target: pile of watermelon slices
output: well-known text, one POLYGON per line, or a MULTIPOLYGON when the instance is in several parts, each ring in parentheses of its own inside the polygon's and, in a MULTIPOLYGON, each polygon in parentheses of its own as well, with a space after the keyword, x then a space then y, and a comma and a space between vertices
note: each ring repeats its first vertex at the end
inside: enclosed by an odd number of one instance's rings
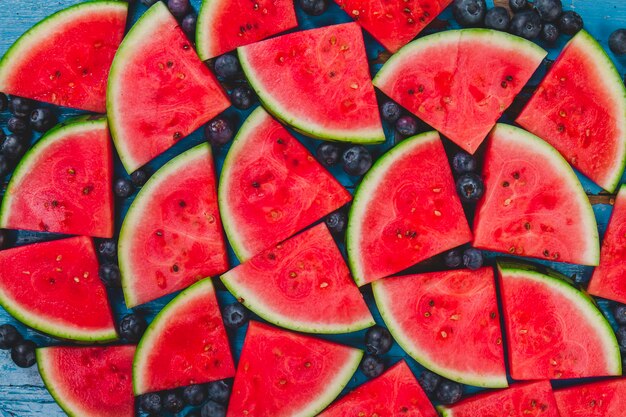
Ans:
MULTIPOLYGON (((417 35, 451 3, 447 0, 419 0, 402 7, 373 1, 337 0, 336 14, 342 9, 357 22, 311 26, 289 0, 203 0, 193 40, 163 0, 149 7, 115 0, 95 0, 77 4, 48 17, 19 38, 0 61, 0 92, 82 111, 43 134, 21 160, 7 182, 0 207, 0 232, 11 229, 18 242, 0 251, 0 307, 22 325, 51 337, 35 351, 40 377, 54 399, 69 416, 126 417, 163 410, 191 417, 216 417, 389 417, 622 416, 626 382, 621 376, 626 337, 625 317, 606 314, 609 303, 626 303, 626 186, 620 184, 626 162, 626 89, 613 63, 595 39, 584 30, 572 37, 548 71, 542 72, 547 51, 528 40, 489 29, 460 29, 417 35), (236 52, 244 79, 261 102, 255 109, 237 112, 242 121, 230 145, 213 147, 193 133, 221 113, 231 114, 231 83, 214 75, 214 58, 236 52), (377 158, 362 179, 348 178, 310 152, 320 140, 366 146, 377 158), (485 193, 474 205, 460 198, 448 157, 462 149, 481 163, 485 193), (393 144, 378 105, 390 99, 424 122, 424 131, 393 144), (119 289, 100 279, 97 244, 104 239, 115 239, 120 276, 119 289), (581 181, 615 194, 611 218, 601 241, 594 208, 581 181), (112 178, 147 167, 155 172, 131 199, 115 201, 112 178), (467 246, 484 251, 486 264, 475 269, 444 268, 443 255, 467 246), (129 308, 150 319, 131 339, 117 322, 129 308), (378 351, 361 340, 386 327, 394 344, 378 351), (512 123, 510 108, 533 79, 541 80, 512 123), (371 48, 393 53, 380 69, 372 64, 371 48), (218 383, 231 393, 206 401, 206 387, 218 383), (324 220, 337 213, 347 213, 345 230, 324 220)), ((22 339, 0 326, 0 348, 16 348, 22 339)))

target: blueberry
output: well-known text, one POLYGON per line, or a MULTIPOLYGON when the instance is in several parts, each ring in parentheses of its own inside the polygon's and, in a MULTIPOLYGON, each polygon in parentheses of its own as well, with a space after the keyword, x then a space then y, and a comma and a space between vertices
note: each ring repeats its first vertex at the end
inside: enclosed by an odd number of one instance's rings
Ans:
POLYGON ((618 29, 611 33, 609 40, 609 47, 614 54, 619 55, 626 55, 626 29, 618 29))
POLYGON ((130 175, 130 179, 132 183, 135 187, 140 187, 144 185, 147 181, 149 177, 148 172, 143 169, 139 169, 135 171, 130 175))
POLYGON ((549 44, 553 44, 557 41, 560 34, 558 27, 552 23, 545 23, 542 28, 541 34, 541 38, 549 44))
POLYGON ((478 26, 483 23, 486 12, 486 4, 485 0, 454 0, 452 8, 453 16, 461 26, 470 27, 478 26))
POLYGON ((235 55, 229 54, 225 54, 216 58, 214 64, 214 68, 217 76, 225 80, 231 79, 235 77, 240 73, 241 69, 238 59, 235 55))
POLYGON ((4 155, 11 161, 16 161, 20 159, 26 151, 28 147, 28 140, 24 136, 17 134, 10 134, 5 138, 0 147, 0 152, 4 155))
POLYGON ((37 345, 32 341, 28 340, 23 340, 14 345, 11 350, 11 358, 15 364, 19 367, 24 368, 28 368, 32 366, 36 363, 36 355, 35 353, 37 345))
POLYGON ((119 324, 119 334, 121 338, 130 343, 135 343, 139 342, 145 331, 147 327, 147 323, 144 317, 136 313, 132 313, 124 316, 121 320, 119 324))
POLYGON ((208 399, 214 401, 218 403, 224 404, 228 403, 228 400, 230 396, 230 387, 225 381, 221 380, 212 382, 207 385, 207 395, 208 399))
POLYGON ((462 252, 458 249, 454 249, 447 252, 444 257, 444 262, 447 267, 452 268, 457 268, 461 266, 463 262, 463 256, 462 252))
POLYGON ((626 348, 626 326, 621 326, 617 328, 616 334, 617 340, 620 346, 624 348, 626 348))
POLYGON ((401 114, 401 110, 399 106, 395 102, 391 101, 385 101, 381 107, 382 118, 390 123, 395 123, 399 118, 401 114))
POLYGON ((316 155, 319 162, 326 166, 332 166, 336 165, 339 161, 341 157, 342 149, 338 144, 330 142, 322 142, 318 147, 316 151, 316 155))
POLYGON ((24 98, 16 96, 12 96, 9 105, 9 109, 13 115, 20 117, 28 117, 33 110, 35 105, 35 102, 29 99, 24 98))
POLYGON ((573 36, 583 28, 584 24, 581 16, 577 13, 573 11, 565 11, 560 17, 558 21, 558 25, 561 32, 567 35, 573 36))
POLYGON ((146 412, 150 413, 154 413, 158 414, 162 411, 163 403, 161 395, 158 393, 147 393, 139 397, 139 402, 140 408, 146 412))
POLYGON ((250 108, 254 103, 256 97, 254 91, 250 87, 246 85, 241 85, 243 86, 238 86, 233 89, 230 94, 230 98, 233 106, 239 109, 244 110, 250 108))
POLYGON ((181 22, 181 27, 183 31, 187 36, 191 40, 195 39, 196 26, 197 20, 197 15, 194 13, 190 13, 183 18, 181 22))
POLYGON ((360 364, 360 368, 364 375, 369 378, 375 378, 379 376, 383 373, 385 369, 385 365, 382 359, 379 357, 371 355, 366 355, 360 364))
POLYGON ((0 180, 4 177, 9 174, 12 168, 13 167, 12 162, 6 155, 2 154, 0 154, 0 180))
POLYGON ((456 182, 456 186, 457 192, 463 201, 468 202, 475 202, 479 200, 483 194, 484 190, 484 184, 480 176, 474 173, 465 173, 458 178, 456 182))
POLYGON ((184 388, 183 387, 182 396, 185 403, 193 406, 197 406, 201 404, 205 401, 207 397, 207 393, 205 385, 191 385, 184 388))
POLYGON ((417 379, 424 392, 428 395, 434 395, 442 379, 442 377, 437 374, 432 372, 428 370, 424 370, 417 379))
POLYGON ((30 117, 30 124, 33 130, 40 132, 45 132, 52 128, 56 124, 57 120, 56 116, 52 110, 48 108, 37 108, 31 112, 30 117))
POLYGON ((100 278, 105 285, 110 288, 119 288, 121 285, 121 277, 119 267, 115 263, 111 263, 107 262, 100 265, 99 268, 99 274, 100 278))
POLYGON ((117 255, 117 248, 115 240, 111 239, 104 239, 99 243, 98 248, 98 253, 102 258, 110 260, 115 260, 117 255))
POLYGON ((343 152, 342 157, 343 170, 348 174, 354 176, 359 176, 364 174, 369 170, 372 165, 372 157, 369 151, 363 146, 359 145, 355 145, 348 148, 343 152))
POLYGON ((27 119, 22 117, 13 116, 8 119, 7 124, 7 128, 10 132, 19 134, 26 135, 30 134, 30 126, 27 119))
POLYGON ((463 265, 467 268, 471 270, 476 270, 483 266, 483 256, 482 251, 474 248, 467 248, 463 253, 463 265))
POLYGON ((190 12, 191 8, 189 0, 168 0, 167 5, 170 11, 174 16, 178 18, 182 18, 190 12))
POLYGON ((322 14, 327 10, 328 6, 328 0, 298 0, 299 5, 305 13, 310 14, 308 15, 318 16, 322 14))
POLYGON ((0 349, 4 350, 13 348, 15 345, 23 340, 23 338, 16 328, 9 324, 4 324, 0 326, 0 349))
POLYGON ((162 406, 164 410, 173 413, 181 412, 185 405, 182 398, 181 394, 176 390, 166 392, 163 396, 162 406))
POLYGON ((509 13, 507 9, 503 7, 495 7, 490 9, 486 12, 485 19, 484 23, 487 28, 503 31, 507 31, 510 21, 510 17, 509 13))
POLYGON ((379 326, 373 326, 366 331, 365 338, 365 342, 366 350, 368 354, 377 355, 385 354, 390 350, 393 343, 392 336, 386 328, 379 326))
POLYGON ((562 12, 562 4, 561 0, 534 0, 534 7, 538 13, 541 19, 545 22, 552 22, 556 21, 562 12))
POLYGON ((343 233, 346 227, 347 223, 347 217, 345 212, 341 209, 336 211, 329 214, 325 219, 325 223, 331 233, 338 235, 343 233))
POLYGON ((455 382, 444 380, 439 383, 439 386, 436 392, 436 397, 439 402, 445 405, 450 405, 455 403, 459 401, 462 397, 463 393, 461 385, 455 382))
POLYGON ((509 6, 513 12, 518 12, 528 8, 528 4, 527 0, 509 0, 509 6))
POLYGON ((206 124, 204 129, 206 140, 214 146, 222 146, 231 141, 234 135, 233 127, 231 123, 228 118, 222 117, 218 117, 213 119, 206 124))
POLYGON ((396 122, 395 127, 400 134, 404 136, 412 136, 416 134, 417 130, 417 122, 414 117, 408 116, 404 116, 399 118, 396 122))
POLYGON ((0 93, 0 112, 7 110, 8 106, 8 98, 6 94, 2 93, 0 93))
POLYGON ((626 305, 622 304, 618 304, 614 307, 613 311, 616 322, 621 325, 626 325, 626 305))
POLYGON ((537 38, 541 32, 542 26, 541 18, 539 17, 538 13, 532 10, 517 13, 512 17, 510 28, 510 32, 515 35, 531 40, 537 38))
POLYGON ((114 184, 114 194, 121 198, 126 198, 133 194, 134 190, 133 184, 129 179, 123 178, 117 178, 114 184))
POLYGON ((456 153, 453 157, 452 164, 453 169, 456 174, 461 174, 474 172, 477 168, 477 164, 476 160, 473 156, 466 152, 462 151, 456 153))
POLYGON ((249 319, 249 314, 247 309, 240 303, 236 302, 225 306, 222 312, 223 318, 224 323, 226 327, 234 329, 238 328, 246 324, 249 319))
POLYGON ((201 417, 226 417, 226 410, 224 406, 214 401, 209 401, 203 405, 201 409, 201 417))

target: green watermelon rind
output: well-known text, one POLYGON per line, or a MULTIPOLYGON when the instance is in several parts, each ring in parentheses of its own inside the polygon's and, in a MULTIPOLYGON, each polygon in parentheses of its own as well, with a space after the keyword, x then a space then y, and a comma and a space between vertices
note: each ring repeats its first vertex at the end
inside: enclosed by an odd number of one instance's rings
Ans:
POLYGON ((435 407, 441 416, 442 417, 452 417, 454 416, 454 412, 451 409, 440 405, 435 407))
POLYGON ((613 368, 606 371, 612 375, 622 375, 622 365, 619 345, 614 331, 609 322, 603 314, 598 308, 595 302, 586 292, 579 290, 570 284, 571 281, 563 275, 555 271, 549 270, 545 273, 540 271, 534 266, 518 261, 505 261, 499 260, 496 265, 501 278, 505 270, 508 275, 523 277, 545 285, 552 291, 557 292, 571 302, 577 307, 577 311, 587 318, 589 326, 596 329, 599 335, 604 342, 605 354, 607 361, 611 366, 610 360, 613 360, 613 368))
POLYGON ((206 34, 213 26, 210 22, 214 18, 216 6, 220 6, 220 1, 216 0, 203 0, 198 13, 195 36, 196 40, 196 51, 200 59, 204 61, 214 57, 211 53, 211 39, 214 37, 206 34))
POLYGON ((57 386, 50 375, 51 373, 47 370, 51 365, 47 365, 48 361, 47 352, 52 348, 41 348, 36 350, 36 360, 38 369, 45 386, 53 398, 65 413, 70 417, 84 417, 75 411, 78 408, 73 404, 67 401, 64 396, 59 394, 55 388, 57 386))

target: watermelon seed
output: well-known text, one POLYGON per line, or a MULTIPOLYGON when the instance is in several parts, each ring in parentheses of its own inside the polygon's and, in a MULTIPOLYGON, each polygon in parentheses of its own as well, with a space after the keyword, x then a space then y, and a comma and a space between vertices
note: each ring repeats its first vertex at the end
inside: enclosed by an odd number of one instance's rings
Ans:
POLYGON ((179 266, 176 264, 175 263, 172 267, 172 271, 174 272, 178 272, 179 270, 179 266))
POLYGON ((435 216, 439 217, 443 214, 438 210, 434 210, 434 212, 435 216))
POLYGON ((254 3, 253 8, 255 11, 259 9, 259 5, 258 3, 254 3))
POLYGON ((83 68, 82 71, 81 70, 83 76, 84 76, 88 75, 89 71, 87 68, 83 68))
POLYGON ((430 300, 429 302, 429 306, 433 307, 435 304, 434 300, 430 300))
POLYGON ((22 274, 29 275, 31 274, 30 271, 22 271, 22 274))
POLYGON ((174 64, 173 63, 172 61, 167 61, 166 65, 168 68, 172 68, 174 64))
POLYGON ((564 118, 566 117, 566 112, 564 110, 560 110, 559 113, 560 116, 564 118))
POLYGON ((461 317, 457 314, 454 314, 449 318, 454 321, 458 321, 460 318, 461 317))
POLYGON ((74 176, 76 172, 73 168, 69 168, 67 171, 68 174, 72 176, 74 176))
POLYGON ((177 77, 182 80, 185 79, 186 75, 185 77, 185 74, 181 73, 179 73, 178 72, 177 77))
POLYGON ((324 288, 328 287, 329 284, 327 282, 323 282, 320 284, 320 288, 324 288))
POLYGON ((501 86, 503 88, 507 88, 508 85, 506 81, 502 81, 501 86))
POLYGON ((359 87, 358 84, 353 82, 350 86, 351 88, 356 90, 359 87))
POLYGON ((590 129, 586 129, 585 134, 587 137, 590 137, 590 129))
POLYGON ((497 318, 496 317, 496 313, 495 312, 491 312, 490 314, 490 318, 493 319, 497 318))
POLYGON ((349 46, 344 44, 344 46, 343 44, 340 48, 341 51, 345 51, 349 50, 349 46))
POLYGON ((555 260, 559 258, 559 253, 557 252, 556 251, 553 255, 553 259, 555 259, 555 260))
POLYGON ((558 133, 559 132, 561 133, 564 132, 565 128, 563 124, 559 123, 557 126, 558 133))
POLYGON ((277 142, 279 144, 284 144, 284 143, 283 139, 277 139, 276 143, 277 142))
POLYGON ((73 89, 75 87, 75 83, 74 82, 70 82, 68 85, 69 87, 73 89))
POLYGON ((162 63, 158 63, 158 66, 160 70, 164 70, 165 67, 164 66, 162 63))
POLYGON ((286 379, 280 379, 279 384, 281 385, 285 385, 287 383, 286 379))
POLYGON ((59 205, 58 201, 54 200, 51 203, 52 207, 57 207, 59 205))
POLYGON ((310 368, 311 367, 311 363, 309 362, 305 362, 304 366, 307 368, 310 368))
POLYGON ((502 187, 509 187, 509 185, 510 185, 508 181, 504 181, 502 184, 502 187))
POLYGON ((160 237, 163 236, 163 231, 161 229, 157 229, 159 230, 156 230, 155 234, 160 237))
POLYGON ((58 267, 56 267, 55 270, 57 272, 62 272, 62 268, 58 267))
POLYGON ((50 278, 49 281, 50 284, 53 285, 57 282, 55 280, 54 278, 50 278))
POLYGON ((452 101, 451 97, 447 96, 443 97, 443 102, 447 104, 451 103, 452 101))
POLYGON ((448 335, 446 331, 441 331, 441 334, 442 338, 447 338, 448 335))
POLYGON ((252 182, 252 184, 251 184, 253 188, 259 188, 260 186, 260 184, 259 183, 255 181, 256 182, 252 182))
POLYGON ((531 228, 531 226, 529 222, 526 222, 524 225, 524 226, 526 230, 530 230, 531 228))
POLYGON ((277 259, 276 258, 275 254, 270 252, 267 256, 269 258, 267 259, 273 260, 277 259))
POLYGON ((421 85, 418 86, 418 92, 422 93, 424 90, 425 89, 424 85, 419 84, 421 85))
POLYGON ((182 48, 185 50, 188 50, 190 48, 189 44, 183 44, 182 48))
POLYGON ((74 278, 74 282, 79 283, 80 281, 79 277, 74 277, 73 280, 74 278))
POLYGON ((415 93, 416 92, 412 89, 410 89, 406 92, 410 95, 414 95, 415 93))
POLYGON ((62 255, 58 255, 56 258, 56 260, 57 262, 62 260, 62 255))
POLYGON ((560 80, 561 82, 565 82, 566 81, 566 77, 561 77, 560 80))
POLYGON ((414 23, 414 20, 412 18, 408 18, 407 21, 407 23, 412 24, 414 23))
POLYGON ((517 180, 518 178, 519 180, 520 176, 519 172, 515 171, 517 172, 515 172, 512 174, 513 178, 517 180))
POLYGON ((594 401, 596 400, 592 400, 589 404, 589 405, 591 408, 595 407, 596 402, 594 401))
POLYGON ((335 45, 337 42, 337 40, 335 36, 333 36, 335 35, 331 36, 330 40, 330 44, 333 45, 335 45))
POLYGON ((502 339, 501 338, 497 338, 496 340, 496 344, 499 345, 503 344, 502 343, 502 339))
POLYGON ((82 191, 82 192, 84 195, 88 195, 93 189, 94 187, 91 185, 87 185, 89 186, 84 187, 82 191))
POLYGON ((89 272, 84 272, 83 277, 84 279, 85 277, 85 279, 89 277, 89 272))
POLYGON ((526 329, 520 329, 519 333, 522 334, 527 334, 528 332, 528 330, 526 329))
POLYGON ((179 203, 178 203, 181 208, 183 208, 187 206, 186 202, 184 200, 180 200, 179 203))
POLYGON ((548 255, 549 257, 549 252, 547 249, 543 251, 543 255, 547 257, 548 255))
POLYGON ((515 251, 515 246, 511 246, 508 251, 510 252, 508 253, 514 253, 515 251))
POLYGON ((536 400, 532 399, 534 400, 531 400, 531 407, 534 408, 536 407, 536 400))
POLYGON ((504 206, 506 206, 510 205, 511 201, 510 197, 509 199, 508 197, 504 202, 504 206))
POLYGON ((289 274, 289 275, 291 278, 295 278, 297 277, 297 273, 293 271, 292 270, 289 274))
POLYGON ((276 247, 276 249, 280 249, 279 250, 283 248, 283 245, 281 244, 277 244, 276 247))
POLYGON ((329 77, 332 78, 337 74, 333 71, 330 71, 329 73, 329 77))
POLYGON ((426 318, 430 317, 431 315, 431 313, 429 312, 425 312, 424 315, 426 318))
POLYGON ((505 79, 510 82, 513 81, 513 77, 509 75, 509 77, 508 75, 505 79))
POLYGON ((550 363, 552 366, 556 366, 557 364, 557 362, 553 359, 551 359, 550 363))
POLYGON ((208 218, 209 223, 211 224, 215 222, 215 217, 213 215, 209 215, 208 218))
POLYGON ((411 10, 409 8, 405 8, 402 10, 406 13, 411 13, 411 10))
POLYGON ((181 133, 177 131, 177 132, 174 133, 173 136, 174 139, 177 140, 181 138, 181 133))
POLYGON ((434 188, 431 190, 435 193, 439 193, 443 190, 440 188, 434 188))
POLYGON ((355 16, 359 16, 359 14, 360 14, 358 10, 354 9, 356 10, 352 10, 352 14, 355 16))

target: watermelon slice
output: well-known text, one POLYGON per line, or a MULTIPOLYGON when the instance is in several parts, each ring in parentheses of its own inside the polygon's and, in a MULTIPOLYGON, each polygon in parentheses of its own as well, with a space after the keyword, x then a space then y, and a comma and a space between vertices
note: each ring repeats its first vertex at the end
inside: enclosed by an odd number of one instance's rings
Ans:
POLYGON ((220 211, 227 236, 237 256, 242 262, 285 239, 350 201, 351 196, 328 171, 324 169, 308 151, 287 130, 259 106, 242 125, 225 159, 218 189, 220 211))
POLYGON ((619 417, 623 416, 626 396, 626 379, 616 379, 575 386, 558 390, 554 393, 561 417, 619 417))
POLYGON ((86 237, 75 237, 61 240, 33 244, 0 251, 0 305, 14 317, 34 329, 62 339, 89 342, 103 342, 115 340, 117 336, 105 288, 98 276, 98 263, 92 241, 86 237))
POLYGON ((444 417, 492 417, 496 416, 535 417, 560 417, 550 383, 545 381, 531 383, 519 384, 514 385, 510 388, 493 392, 486 392, 469 398, 451 406, 446 406, 437 407, 444 417))
POLYGON ((612 192, 618 184, 626 163, 626 89, 620 75, 614 65, 601 46, 586 31, 581 30, 566 46, 516 121, 520 125, 553 145, 570 163, 603 188, 612 192))
POLYGON ((110 347, 50 347, 37 350, 37 362, 41 376, 47 388, 61 407, 69 416, 110 417, 135 417, 135 401, 132 390, 132 364, 135 346, 112 346, 110 347))
POLYGON ((347 233, 347 248, 350 266, 355 280, 359 286, 398 272, 420 261, 470 241, 472 236, 459 199, 441 140, 436 132, 429 132, 401 142, 380 158, 364 177, 355 194, 349 218, 347 233))
POLYGON ((218 210, 215 174, 210 145, 203 143, 174 158, 153 175, 140 191, 128 210, 121 229, 118 247, 118 254, 125 300, 128 307, 139 305, 184 288, 205 277, 217 275, 228 270, 228 259, 218 210))
POLYGON ((93 1, 78 4, 56 13, 37 24, 18 39, 5 54, 0 62, 0 90, 6 93, 64 106, 101 113, 106 111, 105 100, 107 80, 114 55, 124 35, 128 7, 128 3, 117 1, 93 1))
POLYGON ((378 308, 391 333, 405 351, 425 367, 450 379, 466 384, 485 387, 508 387, 504 359, 504 355, 493 271, 489 268, 483 268, 476 271, 456 270, 389 278, 373 282, 372 287, 378 308))
POLYGON ((450 4, 453 0, 419 0, 413 1, 381 0, 335 0, 338 5, 352 18, 382 44, 385 48, 394 53, 414 38, 450 4))
POLYGON ((366 328, 375 324, 374 320, 360 292, 354 283, 342 256, 325 224, 322 223, 296 236, 262 252, 222 276, 222 281, 232 294, 253 311, 273 324, 298 331, 314 333, 346 333, 366 328))
POLYGON ((249 325, 243 346, 226 417, 252 416, 257 417, 313 417, 329 404, 341 391, 349 381, 358 366, 363 354, 360 350, 307 336, 278 329, 253 321, 249 325))
POLYGON ((595 268, 587 290, 590 294, 623 303, 626 303, 626 280, 623 279, 626 274, 626 186, 622 186, 616 198, 614 208, 609 221, 602 245, 602 248, 599 266, 595 268))
POLYGON ((0 228, 23 229, 110 238, 114 234, 113 212, 112 177, 113 173, 112 152, 106 118, 102 116, 83 116, 56 127, 43 136, 21 160, 12 177, 5 193, 0 211, 0 228))
POLYGON ((238 49, 241 65, 250 83, 267 109, 278 118, 305 134, 319 139, 363 143, 381 143, 385 140, 374 90, 371 81, 366 53, 361 30, 354 22, 292 33, 246 46, 238 49))
POLYGON ((499 118, 532 75, 547 53, 532 42, 499 31, 482 29, 466 29, 446 31, 418 39, 396 54, 383 66, 374 79, 374 85, 401 105, 470 153, 474 153, 499 118))
POLYGON ((487 192, 478 204, 474 224, 474 247, 529 257, 587 265, 597 265, 599 258, 599 240, 594 213, 587 197, 573 170, 554 148, 532 134, 511 126, 498 124, 491 134, 488 142, 484 160, 483 177, 487 192))
POLYGON ((253 43, 298 26, 293 0, 212 0, 210 1, 203 1, 198 16, 196 31, 196 48, 201 59, 206 60, 236 49, 237 47, 253 43))
POLYGON ((229 106, 229 100, 214 76, 200 60, 174 17, 170 14, 164 2, 157 1, 134 25, 122 42, 113 62, 107 90, 107 110, 113 138, 121 160, 128 172, 132 172, 169 148, 229 106))
POLYGON ((201 384, 234 376, 235 371, 228 340, 212 283, 209 278, 198 282, 182 292, 162 309, 150 324, 139 344, 135 355, 133 367, 133 386, 135 395, 171 389, 194 384, 201 384))
POLYGON ((342 417, 365 416, 392 417, 398 416, 409 417, 438 417, 435 410, 404 360, 400 361, 379 377, 360 386, 345 396, 319 415, 319 417, 342 417))
POLYGON ((565 277, 553 271, 542 273, 528 266, 509 262, 499 262, 501 296, 507 340, 510 372, 511 377, 518 380, 539 379, 560 379, 620 375, 621 371, 620 353, 617 341, 611 326, 589 296, 570 285, 565 277))

